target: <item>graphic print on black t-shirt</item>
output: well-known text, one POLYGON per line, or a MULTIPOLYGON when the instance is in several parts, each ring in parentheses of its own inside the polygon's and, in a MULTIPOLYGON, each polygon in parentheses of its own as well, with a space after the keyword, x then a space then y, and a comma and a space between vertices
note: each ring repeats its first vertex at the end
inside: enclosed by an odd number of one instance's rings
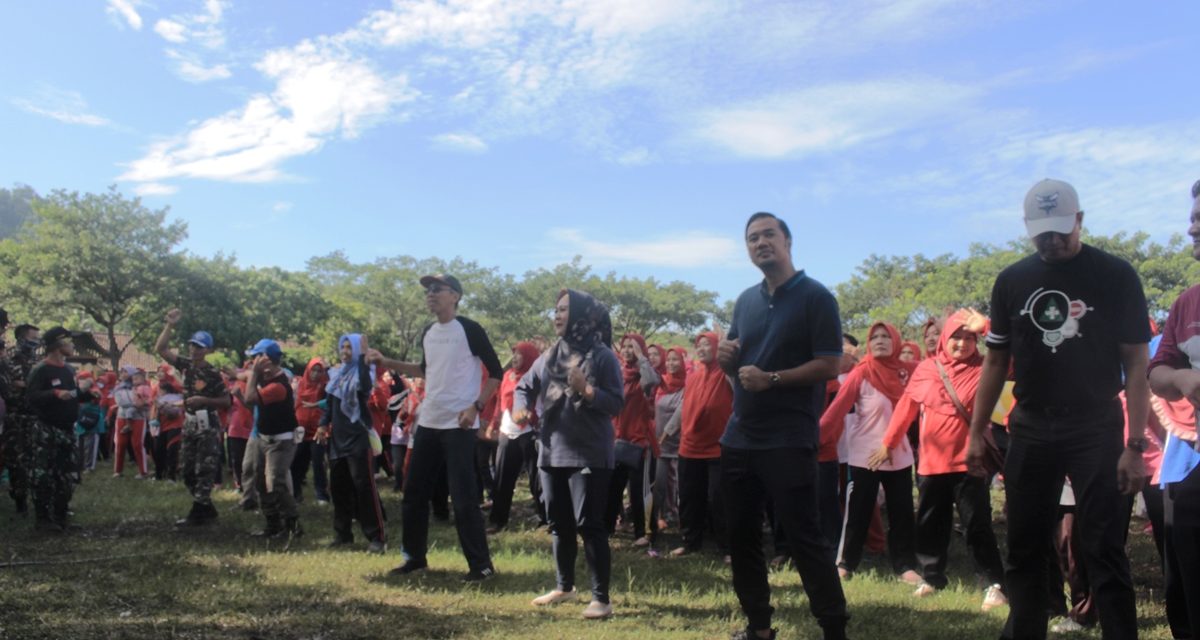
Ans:
POLYGON ((1043 335, 1042 340, 1045 345, 1050 347, 1052 353, 1057 353, 1057 347, 1068 339, 1082 336, 1080 321, 1088 312, 1095 309, 1081 300, 1073 300, 1063 291, 1038 288, 1030 295, 1019 315, 1028 316, 1031 322, 1043 335))

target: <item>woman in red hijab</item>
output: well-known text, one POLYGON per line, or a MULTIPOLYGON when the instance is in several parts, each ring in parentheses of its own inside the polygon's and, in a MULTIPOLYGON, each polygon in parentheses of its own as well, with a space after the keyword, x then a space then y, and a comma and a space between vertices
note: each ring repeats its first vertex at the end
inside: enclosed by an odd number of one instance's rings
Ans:
MULTIPOLYGON (((655 436, 658 442, 659 456, 655 465, 652 489, 652 504, 649 523, 651 547, 647 552, 653 557, 659 556, 655 546, 660 529, 665 528, 667 521, 678 522, 678 457, 679 439, 678 428, 672 433, 667 433, 667 427, 678 413, 681 406, 687 375, 685 363, 687 358, 686 351, 681 348, 673 348, 665 351, 662 359, 661 383, 657 389, 654 403, 655 419, 655 436)), ((656 351, 656 345, 650 345, 651 355, 656 351)))
POLYGON ((648 358, 648 348, 644 338, 637 333, 628 333, 621 339, 619 353, 622 363, 624 406, 614 423, 616 443, 615 448, 615 465, 611 480, 606 522, 610 535, 614 534, 618 517, 622 513, 624 488, 629 487, 631 517, 636 547, 647 547, 651 541, 645 536, 647 471, 647 451, 657 458, 657 439, 654 434, 654 413, 653 398, 661 379, 648 358))
POLYGON ((726 556, 727 546, 719 483, 720 439, 732 412, 733 392, 730 382, 716 361, 718 338, 715 332, 704 332, 695 339, 697 362, 685 384, 681 409, 666 430, 680 429, 679 459, 680 474, 680 515, 683 544, 670 553, 677 556, 698 551, 702 548, 704 535, 711 525, 719 552, 726 556))
POLYGON ((530 410, 528 421, 521 425, 513 421, 512 412, 515 390, 521 379, 539 357, 539 353, 533 342, 523 341, 513 347, 509 369, 503 377, 497 396, 497 406, 492 422, 492 428, 498 431, 498 446, 496 462, 497 478, 493 498, 493 505, 489 515, 489 534, 494 534, 504 529, 508 524, 516 483, 523 468, 528 474, 530 491, 540 522, 545 523, 544 510, 541 505, 538 478, 536 438, 536 414, 530 410))
POLYGON ((915 367, 898 359, 902 339, 897 329, 888 323, 875 323, 868 332, 867 355, 848 375, 834 399, 821 418, 821 429, 836 429, 852 406, 859 418, 846 433, 849 463, 846 521, 838 551, 839 573, 844 577, 850 576, 860 563, 880 485, 884 489, 888 514, 888 549, 894 572, 904 581, 913 585, 921 583, 921 577, 916 571, 912 493, 912 452, 906 440, 901 442, 888 462, 871 469, 868 461, 880 446, 896 405, 900 399, 915 367))
POLYGON ((303 440, 298 443, 290 470, 292 480, 294 500, 298 503, 303 502, 303 488, 309 466, 312 466, 314 473, 314 491, 317 502, 322 505, 328 502, 327 483, 323 476, 325 468, 323 459, 318 462, 319 446, 315 442, 316 433, 322 414, 320 403, 326 394, 325 387, 329 380, 326 365, 320 357, 313 357, 308 363, 303 374, 297 381, 295 397, 295 412, 298 424, 304 428, 303 440))
POLYGON ((889 462, 897 446, 904 442, 906 429, 914 418, 920 417, 920 447, 916 555, 923 579, 913 594, 921 598, 947 586, 945 571, 953 523, 953 510, 957 507, 960 521, 966 530, 966 542, 977 572, 985 576, 988 585, 982 607, 986 611, 1007 602, 1002 589, 1003 568, 991 522, 991 504, 987 480, 968 475, 966 461, 970 419, 982 370, 983 357, 977 349, 977 339, 988 330, 986 319, 974 310, 960 310, 945 320, 935 352, 918 366, 895 409, 881 444, 869 461, 870 468, 877 469, 889 462))

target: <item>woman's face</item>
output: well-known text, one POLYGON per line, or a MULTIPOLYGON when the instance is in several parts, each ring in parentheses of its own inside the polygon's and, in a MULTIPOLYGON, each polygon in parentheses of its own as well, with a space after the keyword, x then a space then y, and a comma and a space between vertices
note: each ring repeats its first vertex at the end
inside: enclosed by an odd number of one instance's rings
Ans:
POLYGON ((912 362, 917 360, 917 356, 912 347, 905 345, 901 350, 899 355, 899 359, 903 362, 912 362))
POLYGON ((146 383, 146 379, 145 375, 139 372, 132 375, 132 383, 136 386, 142 385, 146 383))
POLYGON ((569 295, 563 295, 556 304, 553 323, 556 335, 560 337, 564 335, 567 329, 569 321, 569 295))
POLYGON ((974 356, 977 352, 977 334, 969 331, 964 327, 960 327, 948 337, 946 345, 949 355, 956 360, 964 360, 974 356))
POLYGON ((657 369, 663 365, 661 353, 659 349, 652 348, 648 350, 648 358, 652 366, 657 369))
POLYGON ((353 357, 353 348, 350 341, 348 340, 342 342, 339 352, 342 363, 350 363, 353 357))
POLYGON ((932 324, 926 328, 923 338, 927 353, 932 354, 936 352, 937 347, 940 335, 940 330, 936 324, 932 324))
POLYGON ((877 358, 883 358, 892 355, 894 348, 894 344, 891 336, 886 328, 881 326, 875 328, 872 332, 869 338, 868 348, 873 356, 877 358))
POLYGON ((519 350, 514 349, 512 352, 511 365, 512 368, 518 370, 523 366, 523 356, 519 350))
POLYGON ((671 350, 666 357, 666 370, 673 375, 681 372, 684 367, 684 362, 677 352, 671 350))
POLYGON ((621 344, 620 352, 623 359, 626 363, 633 363, 638 360, 639 350, 639 346, 633 338, 626 338, 621 344))
POLYGON ((309 379, 312 383, 318 381, 324 373, 324 369, 322 365, 318 364, 314 364, 310 370, 309 379))
POLYGON ((707 337, 697 339, 696 346, 696 356, 699 361, 706 364, 712 362, 715 356, 711 339, 707 337))

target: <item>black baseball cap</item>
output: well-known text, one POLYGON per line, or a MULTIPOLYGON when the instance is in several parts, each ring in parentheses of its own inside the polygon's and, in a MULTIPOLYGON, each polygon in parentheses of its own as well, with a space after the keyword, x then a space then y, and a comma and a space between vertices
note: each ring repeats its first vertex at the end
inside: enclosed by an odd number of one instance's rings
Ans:
POLYGON ((427 288, 434 284, 441 284, 447 286, 461 295, 463 294, 463 289, 459 280, 455 276, 445 274, 424 275, 420 280, 421 286, 427 288))

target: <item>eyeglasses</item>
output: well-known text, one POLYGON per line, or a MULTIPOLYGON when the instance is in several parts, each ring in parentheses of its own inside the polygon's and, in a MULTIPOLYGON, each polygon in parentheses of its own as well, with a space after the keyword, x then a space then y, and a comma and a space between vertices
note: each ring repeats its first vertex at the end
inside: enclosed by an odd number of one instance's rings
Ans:
POLYGON ((428 295, 434 295, 442 292, 449 291, 453 291, 452 287, 437 285, 433 285, 425 289, 425 293, 428 295))

